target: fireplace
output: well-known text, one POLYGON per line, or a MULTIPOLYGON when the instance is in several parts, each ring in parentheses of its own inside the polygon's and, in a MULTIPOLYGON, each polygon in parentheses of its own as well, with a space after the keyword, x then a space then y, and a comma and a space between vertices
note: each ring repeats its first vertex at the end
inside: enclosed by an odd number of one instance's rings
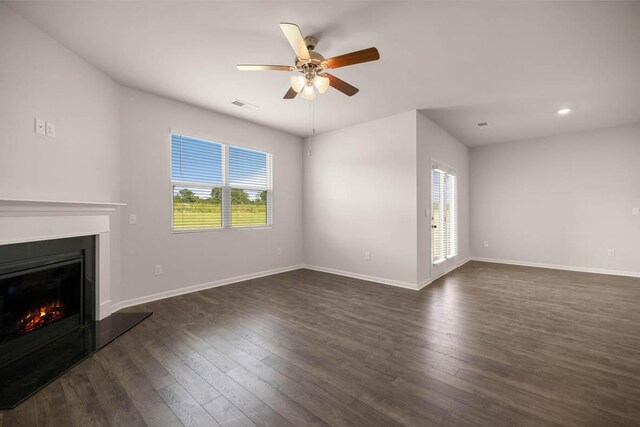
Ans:
POLYGON ((150 312, 134 313, 112 313, 110 269, 110 216, 122 203, 25 200, 0 198, 0 410, 13 408, 80 362, 105 346, 149 316, 150 312))
POLYGON ((60 337, 95 320, 95 286, 94 282, 95 244, 93 236, 80 237, 42 241, 0 246, 0 367, 8 364, 60 337))

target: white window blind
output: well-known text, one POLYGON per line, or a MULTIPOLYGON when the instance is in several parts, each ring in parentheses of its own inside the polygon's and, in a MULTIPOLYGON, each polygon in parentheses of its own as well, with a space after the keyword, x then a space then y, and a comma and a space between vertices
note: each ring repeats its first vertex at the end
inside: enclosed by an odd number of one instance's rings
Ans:
POLYGON ((268 153, 214 142, 179 134, 171 133, 173 211, 172 230, 183 231, 245 227, 262 227, 272 225, 272 155, 268 153))
POLYGON ((437 264, 457 255, 458 238, 457 209, 457 183, 456 176, 441 169, 434 168, 432 179, 433 184, 432 195, 432 263, 437 264))

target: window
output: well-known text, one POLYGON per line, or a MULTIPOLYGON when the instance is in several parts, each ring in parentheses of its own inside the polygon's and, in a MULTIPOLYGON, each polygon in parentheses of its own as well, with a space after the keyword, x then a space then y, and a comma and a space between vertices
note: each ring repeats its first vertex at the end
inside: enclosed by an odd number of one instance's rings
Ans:
POLYGON ((272 156, 268 153, 218 143, 174 133, 171 137, 171 166, 173 202, 173 212, 172 227, 173 231, 184 231, 249 227, 263 227, 272 225, 272 156))
POLYGON ((433 172, 432 210, 433 214, 432 219, 432 261, 434 265, 442 262, 457 255, 457 183, 456 176, 444 170, 434 167, 433 172))

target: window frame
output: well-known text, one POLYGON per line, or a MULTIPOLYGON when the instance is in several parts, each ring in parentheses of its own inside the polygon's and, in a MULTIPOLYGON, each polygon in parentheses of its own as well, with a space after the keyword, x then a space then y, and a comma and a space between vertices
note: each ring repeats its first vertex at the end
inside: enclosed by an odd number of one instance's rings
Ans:
POLYGON ((169 167, 170 213, 170 233, 175 234, 230 231, 239 230, 264 230, 273 228, 273 195, 274 191, 273 178, 273 153, 226 142, 217 138, 197 135, 171 128, 168 137, 169 167), (222 183, 218 185, 200 182, 173 180, 172 169, 173 154, 172 149, 172 135, 179 135, 222 145, 222 183), (222 193, 221 210, 221 226, 209 228, 188 228, 180 229, 174 228, 174 187, 176 185, 189 185, 209 189, 220 188, 222 193), (229 149, 230 145, 241 149, 263 153, 267 154, 267 180, 268 184, 266 189, 258 186, 231 186, 229 182, 229 149), (232 219, 230 214, 231 206, 231 192, 233 188, 246 190, 261 191, 267 191, 267 200, 266 211, 267 219, 264 225, 233 226, 225 223, 232 219), (229 209, 229 215, 225 215, 224 209, 229 209))

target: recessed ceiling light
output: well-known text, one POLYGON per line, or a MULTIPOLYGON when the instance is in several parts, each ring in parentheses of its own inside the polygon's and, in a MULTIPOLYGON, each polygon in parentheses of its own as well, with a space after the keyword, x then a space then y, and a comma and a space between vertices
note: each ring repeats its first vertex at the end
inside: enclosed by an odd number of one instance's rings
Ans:
POLYGON ((557 111, 557 114, 561 115, 565 115, 571 112, 571 109, 569 108, 562 108, 557 111))

